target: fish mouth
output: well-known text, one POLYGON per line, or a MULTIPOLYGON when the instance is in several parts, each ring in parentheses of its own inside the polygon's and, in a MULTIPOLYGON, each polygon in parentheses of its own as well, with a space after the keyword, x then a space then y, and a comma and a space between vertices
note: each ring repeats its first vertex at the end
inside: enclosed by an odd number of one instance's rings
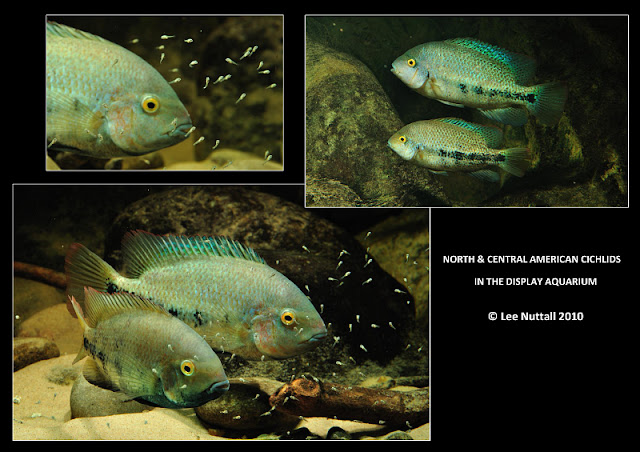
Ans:
POLYGON ((324 332, 317 333, 309 338, 305 342, 309 343, 313 343, 318 342, 323 340, 328 336, 328 332, 324 330, 324 332))
POLYGON ((207 392, 211 394, 218 393, 221 395, 228 391, 230 387, 230 384, 228 379, 212 384, 207 391, 207 392))
POLYGON ((185 136, 191 128, 193 124, 189 121, 179 125, 167 132, 168 136, 185 136))

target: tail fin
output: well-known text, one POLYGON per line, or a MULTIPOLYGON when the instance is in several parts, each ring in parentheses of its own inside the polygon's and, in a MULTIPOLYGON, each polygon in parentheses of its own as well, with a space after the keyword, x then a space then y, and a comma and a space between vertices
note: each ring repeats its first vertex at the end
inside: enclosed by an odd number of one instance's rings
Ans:
POLYGON ((544 125, 551 125, 555 124, 560 120, 568 94, 567 85, 563 82, 553 82, 537 86, 537 97, 531 111, 544 125))
POLYGON ((530 151, 526 148, 512 148, 501 151, 501 153, 506 159, 498 164, 501 168, 509 173, 519 177, 523 177, 530 164, 530 151))
MULTIPOLYGON (((65 260, 65 271, 67 278, 67 294, 74 297, 77 301, 84 301, 85 296, 84 287, 91 287, 102 292, 109 292, 110 286, 118 276, 118 273, 98 256, 80 244, 76 243, 70 247, 65 260)), ((68 301, 67 307, 72 316, 76 317, 76 313, 70 301, 68 301)))

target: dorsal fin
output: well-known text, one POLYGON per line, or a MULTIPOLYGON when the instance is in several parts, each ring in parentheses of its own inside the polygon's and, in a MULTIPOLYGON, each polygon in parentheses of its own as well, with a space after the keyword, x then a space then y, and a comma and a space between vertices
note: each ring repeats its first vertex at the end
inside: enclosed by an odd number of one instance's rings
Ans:
POLYGON ((100 42, 110 43, 110 41, 105 40, 105 39, 87 32, 82 31, 65 25, 54 22, 47 22, 47 29, 46 31, 47 37, 53 36, 63 38, 84 39, 88 40, 92 40, 100 42))
POLYGON ((130 293, 124 292, 119 292, 111 294, 96 291, 95 289, 89 287, 85 287, 85 320, 89 326, 94 327, 102 321, 119 314, 132 311, 145 310, 150 312, 154 312, 170 316, 170 314, 162 307, 146 299, 130 293))
POLYGON ((528 56, 515 53, 493 45, 486 43, 474 38, 455 38, 446 41, 452 44, 476 51, 505 65, 511 72, 514 76, 517 84, 524 85, 528 84, 531 80, 535 72, 535 68, 536 64, 534 59, 528 56))
POLYGON ((265 264, 267 263, 252 249, 236 241, 223 237, 214 237, 198 236, 192 237, 167 235, 161 236, 140 230, 128 232, 123 239, 122 248, 128 277, 136 278, 149 269, 159 266, 165 266, 175 261, 203 256, 237 258, 265 264))

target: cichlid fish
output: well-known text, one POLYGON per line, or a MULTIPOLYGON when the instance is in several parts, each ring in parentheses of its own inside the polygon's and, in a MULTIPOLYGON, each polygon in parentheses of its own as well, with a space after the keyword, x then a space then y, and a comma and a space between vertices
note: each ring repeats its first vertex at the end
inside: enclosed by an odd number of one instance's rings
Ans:
POLYGON ((50 147, 100 158, 141 155, 179 143, 186 138, 186 133, 192 126, 189 114, 175 92, 163 77, 149 64, 134 53, 95 35, 56 23, 48 22, 46 34, 47 109, 47 138, 50 147))
POLYGON ((201 334, 212 348, 250 359, 272 358, 279 359, 291 357, 311 349, 328 334, 323 320, 306 296, 286 277, 266 264, 253 250, 237 242, 220 237, 159 236, 142 231, 126 233, 122 245, 124 264, 128 277, 122 276, 96 255, 80 244, 73 244, 66 257, 67 292, 77 298, 82 294, 82 286, 89 286, 108 293, 131 292, 157 303, 201 334))
POLYGON ((474 176, 484 180, 499 181, 498 167, 511 174, 522 177, 529 165, 529 150, 525 148, 515 148, 502 150, 496 149, 502 141, 503 135, 501 130, 496 127, 479 125, 455 118, 441 118, 433 120, 418 121, 407 125, 394 134, 388 141, 389 147, 406 160, 412 160, 419 165, 427 167, 434 173, 451 171, 456 172, 469 172, 474 176))
POLYGON ((108 294, 98 292, 90 288, 84 288, 85 315, 73 296, 69 298, 84 330, 83 346, 73 363, 90 354, 83 370, 84 377, 95 385, 122 392, 133 398, 139 398, 167 408, 185 408, 199 406, 224 394, 229 389, 229 383, 219 359, 203 338, 185 324, 158 306, 145 299, 128 293, 108 294))
POLYGON ((558 82, 529 86, 535 70, 535 62, 532 58, 514 53, 472 38, 456 38, 440 42, 431 42, 419 45, 407 51, 393 62, 391 71, 408 86, 424 96, 438 100, 446 104, 461 107, 466 106, 476 108, 489 118, 509 125, 524 125, 527 121, 527 110, 545 124, 554 124, 560 119, 567 96, 567 88, 564 83, 558 82))

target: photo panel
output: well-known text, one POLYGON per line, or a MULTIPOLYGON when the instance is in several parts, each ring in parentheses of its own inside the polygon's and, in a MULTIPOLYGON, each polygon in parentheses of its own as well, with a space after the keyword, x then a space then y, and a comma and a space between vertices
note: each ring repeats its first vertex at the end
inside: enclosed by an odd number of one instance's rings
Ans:
POLYGON ((150 169, 176 171, 284 171, 283 132, 283 65, 284 19, 281 15, 212 16, 123 15, 111 16, 46 16, 46 128, 47 170, 125 169, 130 170, 150 169))
POLYGON ((13 278, 14 377, 13 434, 15 439, 143 439, 228 438, 429 439, 429 209, 305 209, 303 185, 14 184, 12 193, 14 207, 13 278), (311 405, 304 400, 319 391, 311 405), (109 203, 97 202, 109 193, 109 203))
POLYGON ((360 206, 553 207, 615 207, 628 205, 628 59, 628 16, 478 16, 406 15, 306 15, 306 199, 308 207, 360 206))

